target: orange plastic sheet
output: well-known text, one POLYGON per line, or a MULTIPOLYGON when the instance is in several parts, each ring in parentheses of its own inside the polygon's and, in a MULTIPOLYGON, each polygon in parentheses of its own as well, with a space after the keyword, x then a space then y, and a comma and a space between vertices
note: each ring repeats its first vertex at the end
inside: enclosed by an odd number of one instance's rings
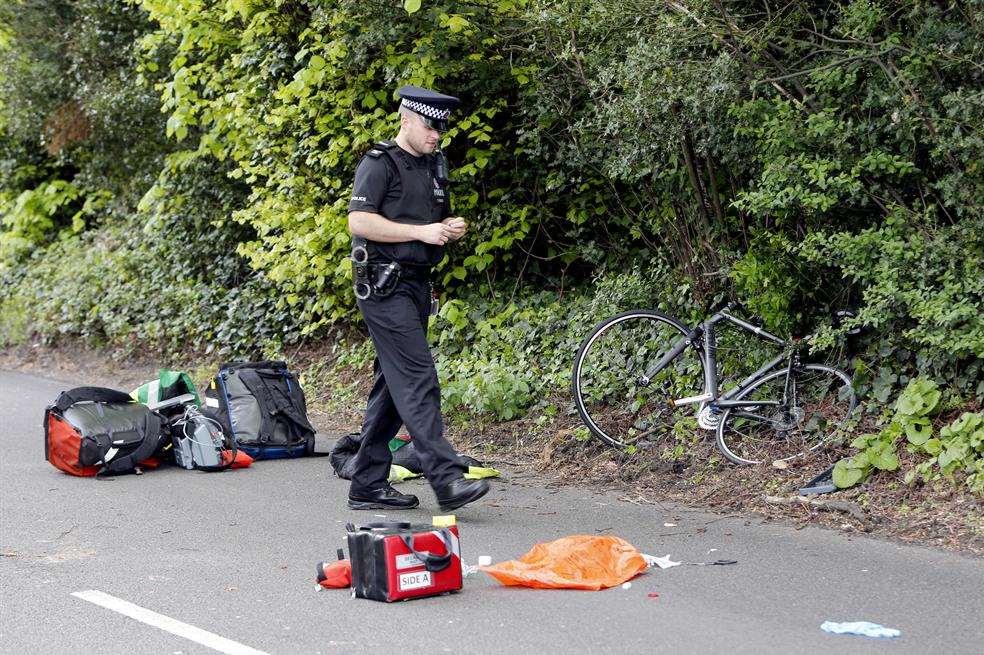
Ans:
POLYGON ((631 579, 647 568, 645 560, 636 548, 619 537, 578 535, 565 537, 551 542, 536 545, 520 559, 478 568, 506 586, 521 586, 545 589, 577 589, 594 591, 619 585, 631 579))

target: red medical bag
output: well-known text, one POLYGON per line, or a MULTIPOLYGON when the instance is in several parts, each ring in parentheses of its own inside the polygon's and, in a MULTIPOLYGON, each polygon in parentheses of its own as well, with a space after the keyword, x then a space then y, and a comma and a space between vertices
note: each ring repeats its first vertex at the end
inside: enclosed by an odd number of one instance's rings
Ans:
POLYGON ((349 524, 347 538, 352 570, 352 586, 355 597, 390 602, 454 592, 462 589, 462 568, 457 525, 438 529, 431 525, 390 522, 371 523, 357 528, 349 524))

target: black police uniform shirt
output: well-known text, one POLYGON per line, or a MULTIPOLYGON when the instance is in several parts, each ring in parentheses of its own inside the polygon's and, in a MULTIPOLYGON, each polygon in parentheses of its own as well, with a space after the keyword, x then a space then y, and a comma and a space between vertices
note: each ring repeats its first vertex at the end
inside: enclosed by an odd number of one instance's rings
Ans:
MULTIPOLYGON (((414 156, 395 145, 390 151, 393 157, 385 153, 377 157, 364 156, 357 168, 349 211, 361 211, 379 214, 392 221, 409 224, 426 224, 438 222, 451 215, 449 198, 446 187, 435 177, 436 157, 432 155, 414 156), (403 179, 408 182, 404 189, 403 179)), ((369 240, 367 245, 370 261, 377 262, 397 261, 402 264, 432 266, 442 259, 444 248, 417 240, 401 243, 382 243, 369 240)))

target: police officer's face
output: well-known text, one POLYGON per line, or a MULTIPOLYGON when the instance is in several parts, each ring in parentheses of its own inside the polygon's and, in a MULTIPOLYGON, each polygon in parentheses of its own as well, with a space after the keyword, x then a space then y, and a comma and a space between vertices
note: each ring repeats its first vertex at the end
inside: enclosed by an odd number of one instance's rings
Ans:
POLYGON ((433 152, 437 146, 440 136, 440 132, 431 128, 425 124, 423 120, 418 114, 409 114, 403 116, 401 122, 410 146, 416 151, 421 154, 427 154, 433 152))

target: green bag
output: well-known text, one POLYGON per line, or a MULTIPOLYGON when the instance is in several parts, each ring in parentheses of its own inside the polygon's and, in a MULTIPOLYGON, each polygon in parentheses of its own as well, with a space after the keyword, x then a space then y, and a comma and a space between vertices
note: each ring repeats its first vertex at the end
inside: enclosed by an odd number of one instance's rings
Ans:
POLYGON ((183 372, 164 369, 159 369, 158 378, 146 382, 131 392, 131 396, 137 401, 146 405, 153 409, 157 407, 164 401, 189 394, 194 398, 192 402, 196 407, 201 405, 201 400, 196 388, 189 375, 183 372))

